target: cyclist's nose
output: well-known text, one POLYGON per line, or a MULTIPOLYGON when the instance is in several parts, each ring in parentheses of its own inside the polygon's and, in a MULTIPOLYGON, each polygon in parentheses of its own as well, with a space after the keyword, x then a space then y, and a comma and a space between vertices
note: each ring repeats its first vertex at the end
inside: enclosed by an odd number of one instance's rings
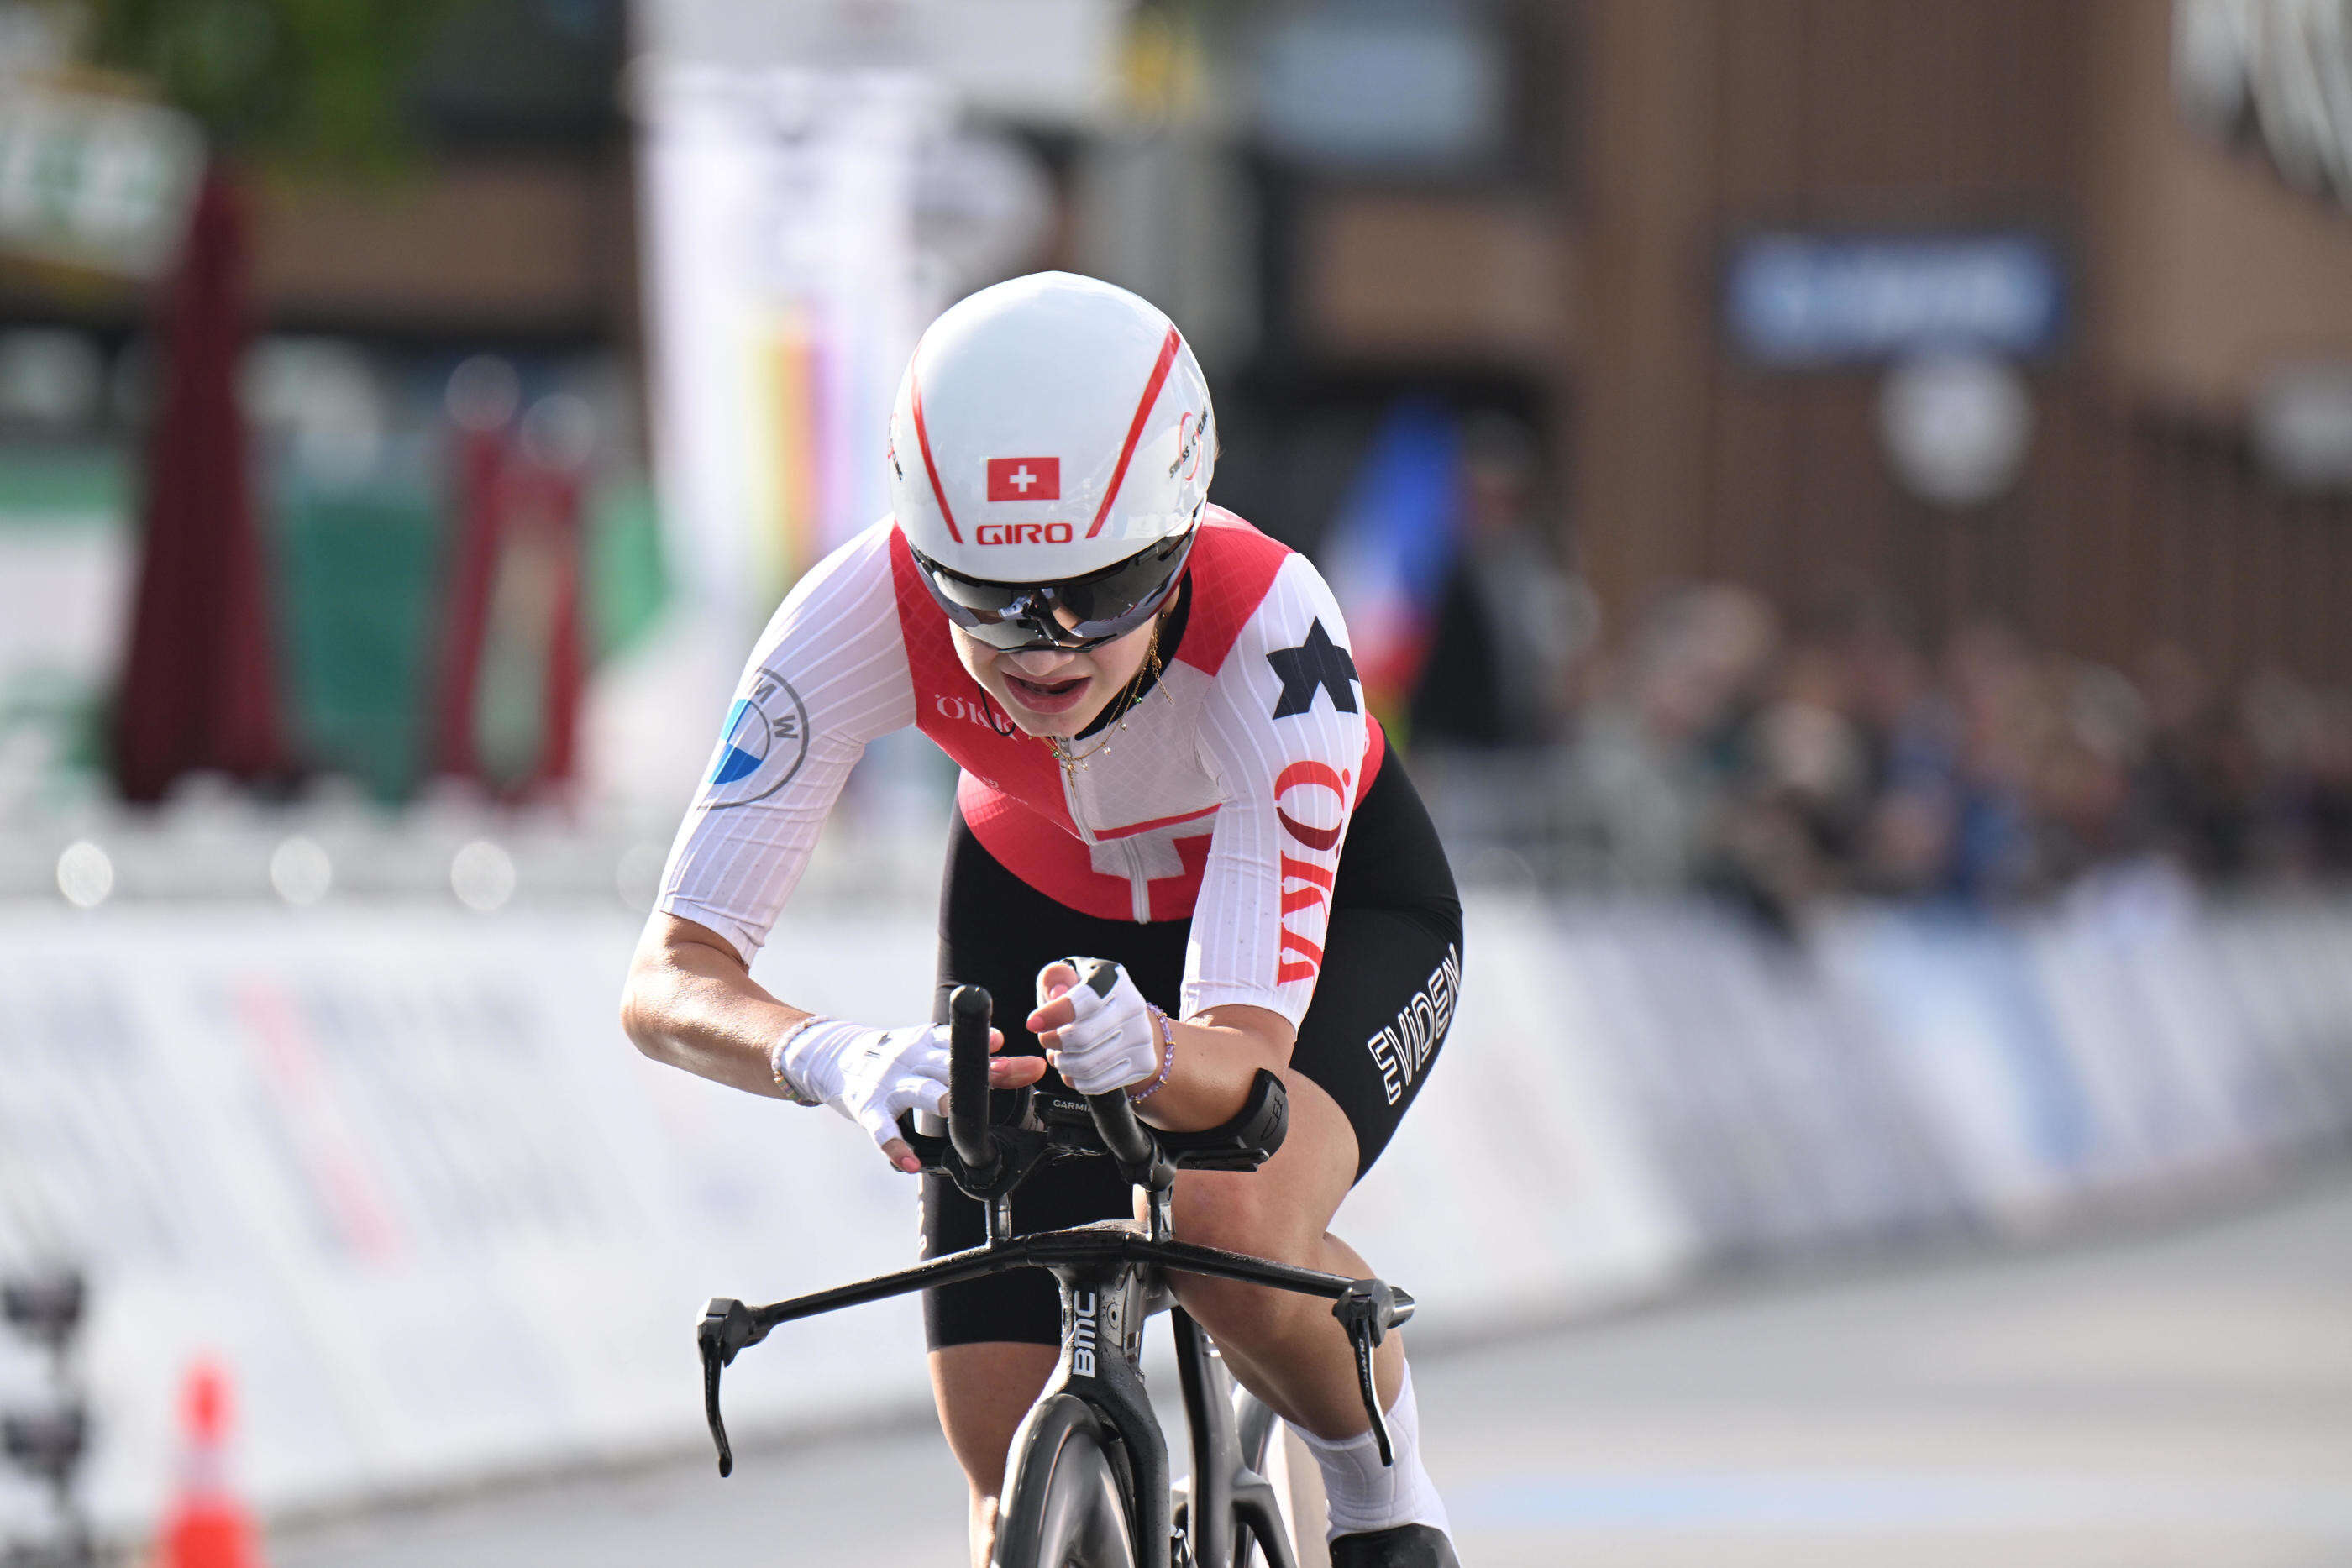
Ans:
POLYGON ((1000 655, 1003 664, 1022 679, 1035 682, 1047 682, 1066 679, 1087 673, 1085 655, 1069 651, 1054 649, 1031 649, 1005 653, 1000 655))

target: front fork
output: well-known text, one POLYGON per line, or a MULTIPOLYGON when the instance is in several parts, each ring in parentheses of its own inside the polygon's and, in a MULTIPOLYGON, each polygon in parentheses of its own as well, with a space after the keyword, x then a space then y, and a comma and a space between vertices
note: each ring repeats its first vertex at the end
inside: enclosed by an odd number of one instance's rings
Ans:
POLYGON ((1204 1568, 1223 1568, 1238 1560, 1234 1528, 1237 1519, 1258 1542, 1269 1568, 1297 1568, 1275 1489, 1258 1468, 1263 1461, 1253 1435, 1281 1440, 1265 1430, 1276 1420, 1271 1412, 1251 1400, 1254 1423, 1244 1431, 1234 1406, 1234 1384, 1211 1340, 1181 1307, 1170 1312, 1184 1398, 1192 1417, 1192 1469, 1184 1517, 1191 1554, 1204 1568))
MULTIPOLYGON (((1134 1513, 1130 1520, 1139 1568, 1183 1568, 1172 1563, 1169 1469, 1164 1437, 1151 1408, 1139 1363, 1149 1296, 1139 1270, 1129 1261, 1089 1260, 1051 1266, 1061 1288, 1063 1341, 1059 1364, 1039 1399, 1067 1391, 1092 1406, 1118 1437, 1130 1473, 1134 1513)), ((1017 1435, 1013 1448, 1014 1469, 1005 1477, 1005 1496, 1013 1495, 1024 1447, 1017 1435)))

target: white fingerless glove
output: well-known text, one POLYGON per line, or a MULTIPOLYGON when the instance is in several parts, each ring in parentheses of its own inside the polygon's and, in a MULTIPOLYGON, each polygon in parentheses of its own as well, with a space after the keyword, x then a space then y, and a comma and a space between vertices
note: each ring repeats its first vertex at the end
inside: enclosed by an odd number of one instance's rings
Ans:
POLYGON ((1066 960, 1081 977, 1067 994, 1076 1012, 1075 1021, 1058 1030, 1055 1065, 1066 1082, 1084 1094, 1092 1095, 1127 1088, 1154 1078, 1160 1069, 1160 1034, 1154 1012, 1120 966, 1106 961, 1074 956, 1066 960))
POLYGON ((946 1026, 913 1026, 885 1030, 824 1018, 792 1033, 776 1051, 773 1064, 779 1075, 809 1102, 825 1103, 868 1132, 878 1147, 901 1135, 896 1120, 902 1112, 917 1110, 943 1113, 949 1073, 949 1035, 946 1026))

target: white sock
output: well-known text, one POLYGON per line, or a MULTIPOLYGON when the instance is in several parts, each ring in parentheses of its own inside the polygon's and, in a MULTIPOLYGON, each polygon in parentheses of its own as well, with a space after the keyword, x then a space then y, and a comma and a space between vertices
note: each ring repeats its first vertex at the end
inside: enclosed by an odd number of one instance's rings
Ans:
POLYGON ((1386 1417, 1394 1456, 1393 1468, 1381 1465, 1376 1436, 1370 1430, 1351 1438, 1332 1441, 1294 1427, 1318 1462, 1323 1477, 1329 1521, 1327 1541, 1343 1534, 1380 1531, 1409 1523, 1425 1524, 1450 1534, 1447 1512, 1420 1458, 1417 1413, 1408 1365, 1386 1417))

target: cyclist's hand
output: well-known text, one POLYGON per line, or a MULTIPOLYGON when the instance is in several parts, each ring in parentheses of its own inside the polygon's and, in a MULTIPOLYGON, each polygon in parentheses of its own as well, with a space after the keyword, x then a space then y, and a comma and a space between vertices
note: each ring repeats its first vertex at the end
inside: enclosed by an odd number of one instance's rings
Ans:
MULTIPOLYGON (((865 1129, 893 1165, 906 1173, 919 1172, 921 1165, 898 1133, 897 1118, 913 1109, 945 1114, 950 1058, 948 1027, 929 1025, 884 1030, 824 1019, 795 1033, 783 1050, 782 1069, 810 1097, 821 1101, 865 1129)), ((1011 1058, 991 1061, 991 1087, 1010 1088, 1035 1081, 1044 1068, 1035 1059, 1011 1058)), ((991 1051, 1002 1051, 1003 1033, 991 1030, 991 1051)))
POLYGON ((1114 963, 1105 966, 1102 977, 1109 983, 1107 994, 1079 982, 1077 964, 1093 961, 1075 958, 1048 965, 1038 975, 1039 1006, 1026 1022, 1046 1048, 1048 1059, 1070 1085, 1085 1094, 1103 1093, 1148 1081, 1160 1070, 1159 1040, 1150 1009, 1123 968, 1114 963))

